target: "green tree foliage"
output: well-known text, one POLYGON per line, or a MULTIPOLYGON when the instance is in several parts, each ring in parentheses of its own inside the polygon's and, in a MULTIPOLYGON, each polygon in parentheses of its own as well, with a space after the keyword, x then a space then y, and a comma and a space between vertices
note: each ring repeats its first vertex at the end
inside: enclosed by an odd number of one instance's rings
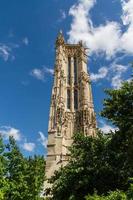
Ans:
POLYGON ((26 168, 26 159, 24 159, 22 154, 19 149, 13 137, 10 137, 9 139, 9 143, 10 144, 6 145, 7 151, 5 154, 6 157, 8 161, 7 170, 7 176, 9 184, 9 189, 6 195, 7 197, 7 199, 15 200, 20 199, 24 199, 25 195, 25 194, 27 191, 27 186, 25 178, 26 168))
POLYGON ((133 178, 128 181, 131 182, 130 186, 126 194, 127 196, 127 200, 133 200, 133 178))
POLYGON ((41 156, 37 156, 26 158, 23 155, 17 145, 13 137, 9 137, 9 143, 6 145, 3 144, 2 139, 0 139, 0 200, 41 200, 40 193, 41 193, 44 181, 44 173, 45 161, 43 157, 41 156))
MULTIPOLYGON (((110 190, 115 192, 110 193, 106 199, 124 199, 125 195, 123 192, 115 191, 116 189, 126 191, 128 188, 128 181, 130 177, 133 177, 133 116, 133 81, 129 82, 125 82, 120 89, 114 90, 107 90, 106 92, 108 96, 104 103, 104 108, 102 112, 102 116, 107 118, 111 122, 118 128, 115 132, 108 135, 104 135, 100 132, 96 138, 89 137, 85 137, 81 134, 75 134, 73 144, 70 150, 71 157, 69 163, 65 167, 60 169, 50 180, 53 185, 51 191, 54 200, 83 200, 86 194, 93 195, 97 190, 97 199, 101 200, 98 195, 106 196, 110 190)), ((91 198, 90 196, 87 198, 91 198)), ((131 194, 132 196, 132 189, 131 194)))
POLYGON ((92 196, 88 195, 86 198, 86 200, 128 200, 125 193, 120 191, 113 191, 115 192, 111 192, 106 196, 100 196, 96 194, 95 194, 92 196))
POLYGON ((133 177, 133 80, 130 81, 132 82, 125 82, 120 89, 114 90, 106 90, 107 95, 108 93, 108 97, 104 102, 104 108, 101 114, 109 120, 116 126, 118 127, 118 130, 113 134, 109 144, 108 143, 109 159, 110 157, 109 162, 116 174, 115 179, 115 183, 116 187, 120 189, 124 189, 126 188, 129 177, 133 177))
POLYGON ((105 196, 104 195, 100 196, 96 194, 93 195, 93 196, 89 194, 86 198, 86 200, 133 200, 133 184, 130 184, 130 186, 127 192, 124 192, 117 190, 113 192, 109 192, 109 194, 105 196))
POLYGON ((42 192, 44 180, 45 170, 45 166, 44 157, 42 156, 35 156, 33 157, 29 157, 27 161, 28 162, 27 173, 27 178, 28 192, 29 196, 28 194, 28 200, 34 200, 32 199, 38 200, 42 199, 40 197, 40 193, 42 192))
POLYGON ((4 200, 5 198, 6 193, 8 190, 9 185, 6 177, 6 169, 7 161, 5 157, 4 156, 5 147, 3 143, 2 137, 0 137, 0 200, 4 200))
POLYGON ((108 98, 104 100, 104 107, 102 112, 101 113, 103 117, 105 117, 109 120, 121 130, 126 132, 128 129, 133 130, 133 112, 132 114, 133 108, 133 80, 129 81, 131 82, 124 82, 121 88, 119 89, 110 89, 106 90, 106 92, 108 96, 108 98))

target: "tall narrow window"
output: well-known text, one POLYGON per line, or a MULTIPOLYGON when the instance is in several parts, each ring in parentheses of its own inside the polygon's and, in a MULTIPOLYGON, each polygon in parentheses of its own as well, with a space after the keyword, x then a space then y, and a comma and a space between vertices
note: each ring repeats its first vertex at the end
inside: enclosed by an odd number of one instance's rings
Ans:
POLYGON ((77 59, 78 58, 74 57, 74 84, 77 84, 77 59))
POLYGON ((71 97, 70 93, 70 89, 67 89, 67 108, 70 109, 71 105, 71 101, 70 97, 71 97))
POLYGON ((78 92, 76 88, 74 91, 74 109, 78 109, 78 92))
POLYGON ((68 57, 68 83, 70 86, 71 73, 71 57, 68 57))

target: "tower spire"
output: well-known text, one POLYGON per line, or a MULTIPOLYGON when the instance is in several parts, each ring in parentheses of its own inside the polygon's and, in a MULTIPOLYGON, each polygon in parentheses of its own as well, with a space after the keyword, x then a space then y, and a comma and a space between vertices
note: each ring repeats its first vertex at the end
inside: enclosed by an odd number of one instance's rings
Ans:
POLYGON ((57 37, 56 42, 56 46, 59 46, 65 44, 65 40, 63 35, 63 31, 61 30, 60 30, 57 37))

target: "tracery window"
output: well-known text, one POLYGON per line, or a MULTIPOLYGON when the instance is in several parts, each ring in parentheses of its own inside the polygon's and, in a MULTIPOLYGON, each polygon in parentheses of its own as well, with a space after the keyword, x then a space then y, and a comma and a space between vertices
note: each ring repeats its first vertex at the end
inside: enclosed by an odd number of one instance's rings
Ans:
POLYGON ((71 98, 70 89, 67 89, 67 108, 70 109, 71 105, 71 98))
POLYGON ((77 59, 78 58, 74 57, 74 84, 77 84, 77 59))
POLYGON ((68 57, 68 83, 70 86, 71 73, 71 57, 68 57))
POLYGON ((78 90, 76 88, 74 91, 74 109, 78 109, 78 90))

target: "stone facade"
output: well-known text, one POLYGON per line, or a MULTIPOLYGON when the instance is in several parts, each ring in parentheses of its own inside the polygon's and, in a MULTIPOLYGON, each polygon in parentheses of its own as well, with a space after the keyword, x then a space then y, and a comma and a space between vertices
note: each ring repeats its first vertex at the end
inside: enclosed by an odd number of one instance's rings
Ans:
POLYGON ((87 72, 87 57, 83 46, 81 42, 77 44, 67 44, 64 39, 62 32, 60 32, 57 38, 56 43, 56 56, 54 76, 54 81, 52 91, 50 111, 48 133, 48 146, 47 144, 48 152, 46 162, 46 177, 49 178, 53 175, 54 171, 59 169, 60 166, 64 166, 67 162, 69 157, 69 153, 68 148, 72 143, 72 136, 77 132, 81 132, 85 135, 90 135, 95 136, 96 122, 93 104, 90 79, 89 75, 87 72))

